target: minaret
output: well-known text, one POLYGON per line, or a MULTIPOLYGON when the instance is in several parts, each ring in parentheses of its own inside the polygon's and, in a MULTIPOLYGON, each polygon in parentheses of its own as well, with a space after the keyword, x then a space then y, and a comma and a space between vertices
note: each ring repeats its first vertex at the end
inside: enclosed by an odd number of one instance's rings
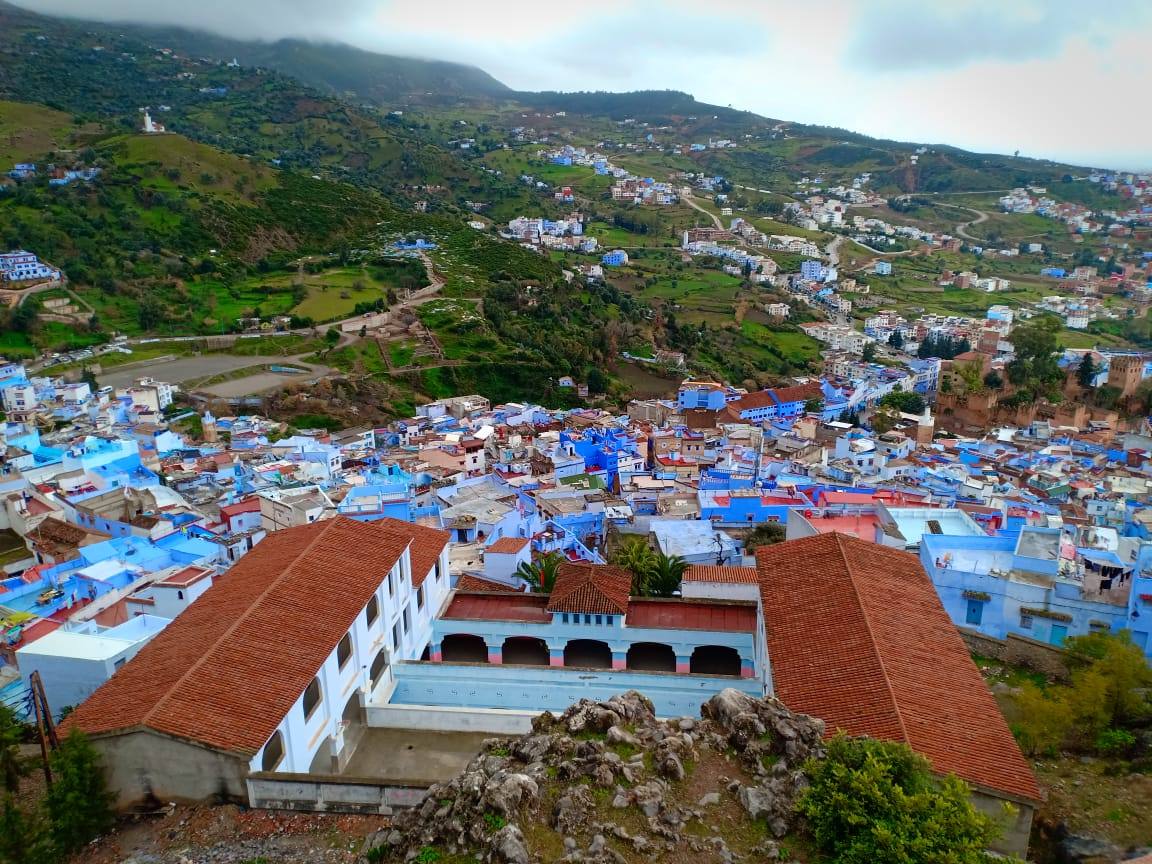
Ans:
POLYGON ((935 423, 929 406, 925 405, 924 411, 917 423, 916 440, 918 445, 930 445, 933 439, 935 423))
POLYGON ((218 435, 216 419, 210 411, 206 410, 202 417, 202 438, 205 443, 214 443, 218 441, 218 435))

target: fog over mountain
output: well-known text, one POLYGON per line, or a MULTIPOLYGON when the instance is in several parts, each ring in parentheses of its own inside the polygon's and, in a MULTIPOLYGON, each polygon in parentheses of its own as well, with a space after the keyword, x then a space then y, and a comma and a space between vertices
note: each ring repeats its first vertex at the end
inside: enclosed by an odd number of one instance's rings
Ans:
POLYGON ((1152 3, 1134 0, 1085 5, 1067 0, 977 0, 940 4, 901 0, 834 0, 800 5, 782 0, 716 0, 705 7, 682 0, 621 0, 590 15, 579 7, 545 7, 522 0, 483 4, 456 0, 198 0, 19 0, 18 5, 43 13, 91 19, 189 27, 241 39, 275 40, 288 37, 343 42, 374 51, 474 64, 517 90, 621 90, 674 88, 693 93, 702 100, 798 121, 843 127, 879 137, 949 144, 976 150, 1005 152, 1115 167, 1152 169, 1152 115, 1141 108, 1152 73, 1152 3))

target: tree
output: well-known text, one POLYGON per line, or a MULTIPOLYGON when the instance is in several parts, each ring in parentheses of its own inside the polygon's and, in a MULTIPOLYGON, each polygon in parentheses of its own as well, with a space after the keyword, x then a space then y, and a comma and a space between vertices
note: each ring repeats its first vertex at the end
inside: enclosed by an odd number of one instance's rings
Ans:
POLYGON ((338 327, 332 326, 326 331, 324 337, 329 346, 334 346, 340 341, 340 333, 338 327))
POLYGON ((1093 386, 1093 382, 1099 370, 1093 360, 1091 353, 1086 353, 1083 358, 1077 369, 1077 380, 1081 388, 1085 389, 1089 389, 1093 386))
POLYGON ((911 414, 923 414, 926 404, 922 396, 914 392, 896 390, 882 397, 879 404, 883 406, 896 408, 901 412, 911 414))
POLYGON ((970 802, 968 786, 952 775, 936 780, 927 761, 903 744, 863 738, 849 738, 840 733, 828 743, 826 757, 807 763, 811 786, 803 793, 797 808, 806 818, 816 845, 830 859, 842 864, 982 864, 988 860, 986 849, 997 833, 992 820, 976 811, 970 802))
POLYGON ((528 584, 532 592, 550 594, 554 588, 559 566, 563 559, 556 553, 550 551, 539 558, 537 562, 522 562, 514 574, 528 584))
POLYGON ((662 597, 669 598, 674 596, 680 591, 683 575, 688 565, 681 556, 669 556, 659 552, 647 573, 643 588, 643 596, 662 597))
POLYGON ((1057 336, 1063 328, 1062 322, 1054 316, 1045 315, 1035 318, 1014 328, 1008 339, 1014 347, 1015 357, 1006 367, 1009 380, 1018 387, 1040 394, 1048 393, 1054 384, 1062 380, 1063 375, 1055 359, 1059 348, 1057 336))
POLYGON ((52 850, 49 837, 41 815, 38 811, 25 812, 13 794, 6 793, 0 806, 0 864, 47 864, 59 860, 52 850))
POLYGON ((747 553, 754 552, 757 548, 782 542, 786 539, 786 530, 783 524, 776 522, 766 522, 757 526, 749 532, 744 542, 744 547, 747 553))
POLYGON ((817 397, 809 399, 805 402, 805 413, 816 413, 821 411, 823 407, 823 399, 817 397))
POLYGON ((24 730, 15 713, 7 706, 0 702, 0 776, 5 792, 18 793, 21 779, 28 773, 29 767, 27 761, 20 755, 20 746, 24 737, 24 730))
POLYGON ((54 781, 44 797, 55 844, 63 855, 72 854, 113 826, 112 805, 115 798, 109 791, 97 751, 82 732, 74 728, 50 757, 54 781))
POLYGON ((647 584, 648 575, 656 563, 657 554, 648 544, 645 538, 639 537, 631 537, 624 541, 610 556, 610 563, 624 568, 631 571, 633 578, 631 591, 635 595, 643 595, 647 584))
POLYGON ((983 382, 986 387, 991 390, 1000 390, 1003 386, 1003 379, 996 370, 991 370, 983 377, 983 382))
POLYGON ((895 349, 900 350, 904 348, 904 338, 898 330, 894 330, 890 335, 887 341, 889 345, 895 349))
POLYGON ((875 343, 870 342, 865 344, 861 354, 863 362, 873 362, 876 356, 876 348, 875 343))
POLYGON ((586 379, 588 386, 590 392, 598 394, 605 393, 608 388, 608 378, 602 370, 598 367, 593 366, 589 368, 586 375, 586 379))
POLYGON ((85 365, 82 370, 81 379, 82 382, 88 384, 92 391, 96 391, 99 387, 95 374, 91 368, 85 365))

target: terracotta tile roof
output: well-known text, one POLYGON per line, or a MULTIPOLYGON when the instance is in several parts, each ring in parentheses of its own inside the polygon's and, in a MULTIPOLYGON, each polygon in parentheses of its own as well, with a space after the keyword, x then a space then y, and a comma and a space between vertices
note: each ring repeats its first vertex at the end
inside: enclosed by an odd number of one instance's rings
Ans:
POLYGON ((624 568, 607 565, 581 564, 565 562, 560 565, 547 608, 548 612, 562 612, 623 615, 627 613, 631 584, 631 573, 624 568))
POLYGON ((379 524, 339 517, 273 533, 240 561, 71 714, 68 721, 92 735, 145 728, 247 756, 255 754, 275 730, 403 552, 407 541, 397 532, 379 524))
POLYGON ((445 621, 454 620, 516 621, 542 624, 551 623, 551 616, 546 610, 548 599, 546 595, 523 593, 514 595, 489 593, 479 594, 462 593, 458 590, 441 618, 445 621))
POLYGON ((388 517, 375 521, 374 524, 391 532, 403 540, 411 540, 410 555, 414 587, 420 587, 431 572, 444 548, 448 543, 451 536, 449 532, 423 525, 408 522, 388 517))
POLYGON ((464 573, 459 579, 455 589, 460 592, 514 593, 521 593, 515 588, 508 584, 464 573))
POLYGON ((757 625, 757 609, 755 603, 726 602, 722 601, 669 599, 631 599, 625 621, 630 628, 649 628, 754 633, 757 625))
POLYGON ((754 584, 758 582, 757 569, 750 567, 703 565, 694 565, 687 568, 684 573, 682 581, 691 582, 701 582, 725 584, 754 584))
POLYGON ((756 552, 774 693, 792 709, 825 719, 829 730, 906 742, 942 773, 954 773, 969 783, 1012 797, 1036 802, 1041 797, 1035 779, 957 630, 942 607, 933 585, 915 556, 840 534, 825 534, 761 548, 756 552))
POLYGON ((772 391, 777 399, 782 403, 798 402, 820 397, 824 394, 821 385, 813 381, 805 384, 776 389, 772 391))
POLYGON ((485 553, 508 554, 515 554, 521 551, 529 542, 526 538, 506 537, 501 537, 485 549, 485 553))

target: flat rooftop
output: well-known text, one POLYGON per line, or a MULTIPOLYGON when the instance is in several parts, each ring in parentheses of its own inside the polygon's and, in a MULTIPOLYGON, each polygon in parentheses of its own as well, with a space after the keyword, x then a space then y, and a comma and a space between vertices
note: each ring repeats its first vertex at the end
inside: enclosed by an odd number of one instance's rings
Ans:
POLYGON ((460 773, 479 752, 484 740, 493 737, 490 733, 440 732, 412 729, 400 729, 369 727, 364 730, 363 736, 341 774, 342 777, 383 780, 402 785, 423 786, 450 780, 460 773))

